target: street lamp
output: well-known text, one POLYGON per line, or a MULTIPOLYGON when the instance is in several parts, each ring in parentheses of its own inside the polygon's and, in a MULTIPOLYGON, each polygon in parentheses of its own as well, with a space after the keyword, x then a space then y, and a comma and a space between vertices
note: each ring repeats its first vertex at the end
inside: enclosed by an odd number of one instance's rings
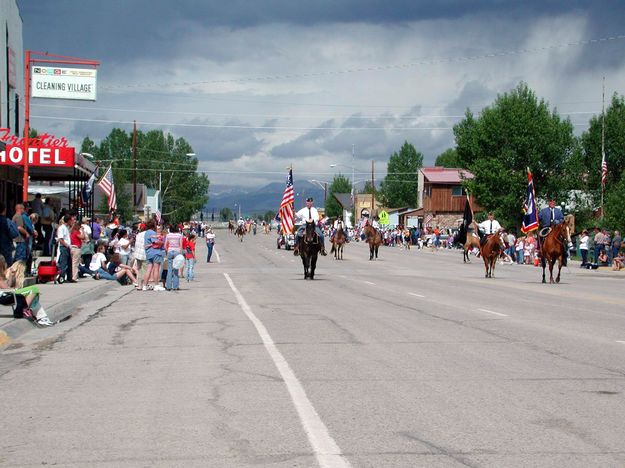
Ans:
POLYGON ((327 197, 327 192, 328 182, 324 181, 320 181, 315 179, 309 179, 308 182, 317 184, 319 186, 323 189, 324 189, 324 207, 327 197))

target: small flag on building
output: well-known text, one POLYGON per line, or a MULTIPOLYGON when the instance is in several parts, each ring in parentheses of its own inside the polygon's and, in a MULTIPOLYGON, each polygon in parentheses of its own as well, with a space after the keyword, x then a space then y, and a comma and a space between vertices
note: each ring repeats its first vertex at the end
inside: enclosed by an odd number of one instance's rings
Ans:
POLYGON ((114 210, 117 208, 116 199, 115 189, 113 180, 112 165, 111 165, 97 185, 101 188, 108 198, 108 204, 109 210, 114 210))
POLYGON ((286 186, 280 206, 279 212, 281 227, 283 233, 291 233, 293 229, 294 211, 293 205, 294 201, 294 195, 292 169, 291 168, 287 176, 286 186))
POLYGON ((537 229, 539 227, 537 210, 535 200, 535 193, 532 175, 528 168, 528 184, 526 198, 523 209, 524 211, 524 216, 521 229, 522 233, 527 233, 537 229))

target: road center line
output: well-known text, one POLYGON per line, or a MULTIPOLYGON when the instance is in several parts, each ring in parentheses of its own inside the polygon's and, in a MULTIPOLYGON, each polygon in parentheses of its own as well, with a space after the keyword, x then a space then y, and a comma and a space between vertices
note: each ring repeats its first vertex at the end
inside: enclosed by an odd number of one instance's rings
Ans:
POLYGON ((410 292, 407 294, 417 297, 424 298, 425 296, 423 295, 410 292))
POLYGON ((255 327, 267 351, 284 381, 312 448, 320 468, 350 468, 351 466, 336 443, 330 435, 327 428, 308 398, 303 387, 291 369, 288 363, 276 346, 263 323, 257 318, 227 273, 223 273, 236 297, 240 307, 255 327))
POLYGON ((220 256, 217 250, 215 249, 213 250, 216 255, 217 261, 218 263, 222 263, 221 262, 220 256))
POLYGON ((493 314, 499 316, 507 317, 508 315, 492 311, 485 309, 480 309, 482 308, 478 309, 478 310, 483 312, 493 314))
POLYGON ((625 341, 619 340, 615 341, 618 343, 625 344, 625 341))
POLYGON ((364 283, 371 285, 376 285, 375 283, 368 281, 364 281, 364 283))

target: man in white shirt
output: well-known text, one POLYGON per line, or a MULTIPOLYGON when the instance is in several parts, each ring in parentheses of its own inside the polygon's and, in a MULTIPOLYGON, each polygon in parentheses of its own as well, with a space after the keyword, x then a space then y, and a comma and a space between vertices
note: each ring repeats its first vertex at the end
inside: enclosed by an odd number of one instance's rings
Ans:
POLYGON ((494 219, 494 216, 492 212, 488 212, 488 216, 487 219, 478 225, 478 229, 480 236, 480 245, 484 245, 484 244, 489 236, 497 232, 502 228, 498 221, 494 219))
POLYGON ((58 267, 59 271, 58 277, 63 279, 67 278, 68 282, 76 282, 71 280, 72 276, 70 257, 71 259, 70 251, 71 247, 70 230, 74 222, 74 218, 69 215, 64 215, 63 222, 57 229, 57 238, 59 253, 58 267))
POLYGON ((295 256, 299 255, 299 243, 305 229, 305 221, 312 219, 315 223, 315 229, 321 243, 321 248, 320 253, 325 256, 327 254, 324 243, 324 237, 322 232, 318 225, 320 217, 318 211, 313 205, 313 197, 306 198, 306 206, 298 211, 295 215, 295 224, 300 226, 299 227, 296 234, 294 254, 295 256))

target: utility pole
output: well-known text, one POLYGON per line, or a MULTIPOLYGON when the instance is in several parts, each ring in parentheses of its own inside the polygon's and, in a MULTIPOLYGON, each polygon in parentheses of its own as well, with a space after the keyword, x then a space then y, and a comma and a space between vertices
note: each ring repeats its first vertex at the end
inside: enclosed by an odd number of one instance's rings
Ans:
POLYGON ((325 206, 326 201, 327 197, 327 187, 328 189, 327 184, 328 186, 327 182, 325 183, 324 184, 324 208, 325 206))
POLYGON ((375 190, 374 171, 374 160, 372 160, 371 185, 372 183, 372 215, 373 217, 373 212, 375 208, 375 190))
POLYGON ((137 202, 137 158, 136 135, 136 120, 134 121, 133 136, 133 202, 132 209, 134 214, 135 207, 137 202))

